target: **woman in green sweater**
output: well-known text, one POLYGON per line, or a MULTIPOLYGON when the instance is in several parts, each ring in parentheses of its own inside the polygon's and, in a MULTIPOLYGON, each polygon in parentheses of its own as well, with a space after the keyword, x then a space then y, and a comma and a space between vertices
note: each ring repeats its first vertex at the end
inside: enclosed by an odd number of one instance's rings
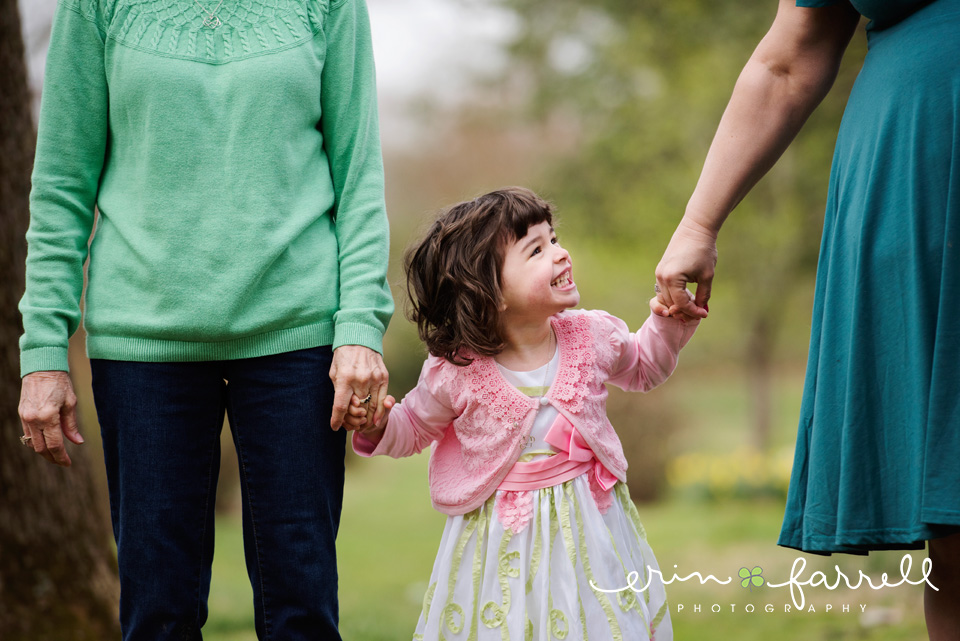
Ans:
POLYGON ((393 305, 386 279, 388 239, 369 26, 364 0, 130 0, 60 0, 51 35, 33 178, 21 349, 22 385, 23 442, 54 464, 71 464, 63 440, 80 443, 67 364, 67 341, 79 326, 84 261, 89 257, 84 324, 103 439, 122 589, 120 613, 124 639, 200 638, 209 586, 220 429, 226 410, 240 461, 246 558, 254 593, 259 638, 338 639, 335 543, 342 499, 344 431, 338 429, 353 394, 381 410, 388 378, 379 353, 393 305))

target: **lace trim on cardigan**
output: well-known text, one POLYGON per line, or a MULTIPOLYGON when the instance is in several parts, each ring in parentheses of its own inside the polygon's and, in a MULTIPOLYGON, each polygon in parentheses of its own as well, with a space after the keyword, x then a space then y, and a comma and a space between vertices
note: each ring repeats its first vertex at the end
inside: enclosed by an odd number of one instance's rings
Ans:
POLYGON ((466 372, 465 381, 473 395, 485 408, 488 415, 498 421, 505 418, 512 419, 516 417, 525 415, 531 408, 531 400, 507 383, 499 371, 493 358, 477 358, 467 368, 471 372, 466 372))
MULTIPOLYGON (((613 351, 606 342, 595 337, 593 326, 588 316, 584 314, 557 317, 552 321, 560 347, 560 363, 548 395, 561 404, 570 412, 576 414, 582 410, 590 382, 596 377, 596 365, 598 361, 598 351, 613 351)), ((509 385, 497 368, 494 359, 489 357, 474 357, 473 363, 465 367, 456 367, 456 372, 444 373, 444 382, 451 382, 457 377, 454 395, 459 397, 459 390, 466 385, 476 400, 484 406, 488 415, 499 421, 525 415, 530 408, 530 399, 509 385)))
MULTIPOLYGON (((124 45, 170 57, 217 64, 233 61, 295 46, 311 38, 322 29, 324 15, 329 11, 329 0, 226 0, 216 13, 223 25, 215 29, 202 26, 205 15, 193 0, 60 0, 96 24, 107 36, 124 45)), ((202 5, 211 9, 216 6, 216 0, 209 0, 202 5)))
POLYGON ((555 318, 554 324, 561 350, 561 360, 556 377, 548 395, 561 403, 573 414, 578 414, 583 408, 583 400, 588 391, 588 385, 596 375, 597 349, 601 349, 602 345, 594 339, 592 325, 587 315, 583 314, 555 318))

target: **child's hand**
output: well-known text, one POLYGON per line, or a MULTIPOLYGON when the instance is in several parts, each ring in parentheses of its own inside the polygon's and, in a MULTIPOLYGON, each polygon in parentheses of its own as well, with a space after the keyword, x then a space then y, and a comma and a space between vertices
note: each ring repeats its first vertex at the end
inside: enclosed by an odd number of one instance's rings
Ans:
POLYGON ((367 423, 368 403, 362 403, 362 399, 353 393, 349 403, 347 412, 343 420, 343 424, 347 430, 360 430, 367 423))
POLYGON ((655 315, 660 316, 666 317, 670 316, 669 310, 667 306, 661 301, 658 295, 651 299, 650 299, 649 303, 651 310, 655 315))
MULTIPOLYGON (((379 422, 372 425, 366 428, 360 428, 360 433, 371 441, 378 442, 386 428, 389 417, 390 411, 396 403, 395 398, 388 394, 384 400, 384 409, 383 414, 379 422)), ((360 421, 362 426, 364 421, 360 421)))
MULTIPOLYGON (((674 305, 668 308, 665 303, 661 298, 659 291, 656 296, 650 300, 649 304, 653 313, 659 316, 666 317, 672 317, 685 322, 700 320, 698 316, 691 316, 681 311, 678 305, 674 305)), ((694 295, 688 290, 684 290, 691 301, 694 301, 694 295)))
POLYGON ((393 396, 388 394, 384 399, 383 404, 384 410, 379 422, 375 424, 371 429, 382 430, 386 428, 391 410, 396 405, 396 400, 393 396))

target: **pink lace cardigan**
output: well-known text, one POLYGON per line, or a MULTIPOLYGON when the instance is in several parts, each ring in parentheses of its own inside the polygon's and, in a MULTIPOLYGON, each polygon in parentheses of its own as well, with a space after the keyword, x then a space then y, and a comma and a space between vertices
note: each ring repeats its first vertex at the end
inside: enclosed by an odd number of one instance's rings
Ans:
MULTIPOLYGON (((361 456, 386 455, 396 458, 412 455, 435 443, 429 464, 429 482, 433 506, 447 515, 465 514, 480 506, 495 490, 518 459, 539 407, 538 400, 527 397, 504 379, 492 357, 479 357, 466 367, 458 366, 432 355, 425 362, 417 386, 393 409, 379 443, 355 431, 352 448, 361 456)), ((551 318, 560 350, 560 365, 547 397, 552 405, 573 424, 601 462, 619 480, 625 482, 627 465, 620 441, 606 415, 607 382, 629 391, 648 391, 663 382, 674 371, 680 350, 694 333, 697 324, 651 315, 636 334, 631 333, 623 321, 602 311, 568 310, 551 318)))

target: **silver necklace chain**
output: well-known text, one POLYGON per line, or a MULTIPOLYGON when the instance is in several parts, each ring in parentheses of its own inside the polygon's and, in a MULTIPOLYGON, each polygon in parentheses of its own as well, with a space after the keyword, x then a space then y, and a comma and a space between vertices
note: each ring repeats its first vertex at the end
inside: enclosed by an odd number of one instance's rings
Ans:
POLYGON ((205 15, 203 22, 203 26, 213 29, 220 27, 222 23, 218 16, 216 15, 223 3, 223 0, 220 0, 213 11, 208 10, 200 4, 198 0, 194 0, 197 5, 205 15))

